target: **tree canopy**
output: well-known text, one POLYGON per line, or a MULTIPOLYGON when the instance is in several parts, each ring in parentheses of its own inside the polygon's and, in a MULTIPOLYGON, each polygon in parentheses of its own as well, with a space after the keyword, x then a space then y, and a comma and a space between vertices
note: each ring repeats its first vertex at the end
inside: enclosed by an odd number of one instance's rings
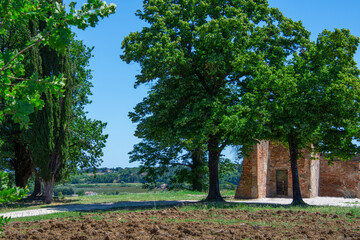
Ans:
POLYGON ((7 143, 2 145, 14 154, 4 157, 10 161, 15 172, 16 184, 24 187, 28 179, 36 169, 44 184, 43 194, 48 202, 52 201, 52 196, 54 183, 67 177, 69 173, 76 171, 78 167, 82 168, 97 167, 101 161, 102 149, 105 145, 107 136, 102 133, 106 125, 100 121, 88 119, 84 110, 84 105, 90 103, 87 96, 91 93, 91 72, 87 69, 91 51, 80 41, 75 41, 70 25, 83 29, 95 26, 100 19, 108 16, 115 12, 115 5, 96 0, 90 0, 77 11, 74 2, 70 3, 68 9, 59 1, 35 1, 31 4, 27 1, 14 0, 4 2, 2 6, 10 11, 2 18, 1 23, 5 32, 1 37, 1 56, 4 60, 0 66, 1 81, 5 83, 2 88, 11 94, 0 95, 0 99, 4 104, 1 112, 3 127, 8 133, 7 143), (9 102, 13 101, 25 105, 26 112, 18 112, 9 102), (19 43, 13 44, 14 39, 21 39, 19 43), (24 10, 26 14, 15 15, 24 10), (14 112, 5 112, 11 108, 14 112), (13 100, 11 93, 18 100, 13 100), (16 65, 18 71, 13 70, 16 65), (56 81, 61 84, 57 86, 56 81))
POLYGON ((316 42, 308 42, 300 46, 290 59, 284 59, 282 65, 266 68, 256 77, 249 82, 247 90, 242 99, 252 110, 264 127, 259 135, 261 139, 270 139, 281 143, 290 150, 291 167, 293 180, 293 204, 303 204, 299 184, 297 162, 301 157, 301 150, 305 148, 311 152, 322 153, 325 159, 331 160, 335 158, 347 160, 359 152, 359 147, 357 142, 359 138, 360 106, 360 85, 359 72, 354 57, 360 38, 351 35, 349 30, 341 29, 335 29, 335 31, 324 30, 318 37, 316 42))
POLYGON ((63 77, 61 74, 56 76, 52 75, 45 78, 39 77, 39 73, 35 71, 30 75, 26 77, 24 66, 26 61, 24 54, 28 52, 36 46, 42 45, 46 45, 54 49, 59 52, 64 52, 71 40, 72 34, 69 26, 74 26, 81 29, 85 29, 88 27, 94 27, 99 20, 115 12, 116 5, 112 4, 107 4, 100 0, 89 0, 77 10, 75 2, 70 3, 68 8, 59 1, 35 0, 31 1, 17 0, 5 0, 1 2, 0 13, 0 40, 7 43, 0 50, 0 121, 4 120, 5 115, 10 115, 15 121, 25 126, 30 122, 28 115, 34 111, 34 108, 41 108, 44 104, 40 94, 46 90, 50 90, 54 93, 61 94, 61 89, 63 85, 63 77), (42 29, 34 34, 29 34, 31 37, 18 44, 19 34, 32 30, 29 24, 33 21, 42 22, 42 29))
POLYGON ((132 33, 124 39, 122 46, 125 51, 121 58, 129 63, 133 61, 140 63, 141 71, 134 86, 151 82, 152 86, 149 97, 144 99, 145 104, 136 108, 141 114, 133 116, 133 121, 139 122, 138 131, 147 134, 156 133, 150 137, 157 141, 165 142, 171 138, 194 147, 205 145, 208 154, 210 188, 207 200, 222 200, 219 190, 218 171, 219 158, 223 149, 230 144, 247 146, 255 143, 254 136, 258 123, 255 118, 251 119, 246 114, 247 107, 240 104, 239 93, 246 88, 247 82, 259 68, 259 62, 265 61, 270 65, 278 65, 295 51, 302 40, 308 33, 301 25, 283 16, 278 9, 270 8, 265 0, 248 1, 206 0, 197 1, 191 0, 178 1, 164 0, 145 0, 142 11, 138 10, 137 15, 149 25, 139 32, 132 33), (156 125, 158 119, 158 127, 153 130, 147 127, 156 125), (243 115, 238 114, 240 108, 243 115), (163 89, 160 94, 158 89, 163 89))

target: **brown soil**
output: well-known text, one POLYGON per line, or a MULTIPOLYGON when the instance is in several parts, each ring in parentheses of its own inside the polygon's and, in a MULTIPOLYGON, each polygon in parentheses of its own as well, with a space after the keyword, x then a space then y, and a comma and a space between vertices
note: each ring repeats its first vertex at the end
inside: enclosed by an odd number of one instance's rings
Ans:
POLYGON ((61 219, 46 220, 31 222, 14 222, 5 228, 3 238, 8 239, 92 239, 167 239, 263 239, 360 239, 360 217, 351 214, 343 215, 316 213, 311 213, 303 211, 281 210, 264 210, 253 212, 246 210, 228 210, 220 209, 180 211, 175 207, 170 209, 123 213, 112 212, 89 214, 79 218, 70 217, 61 219))

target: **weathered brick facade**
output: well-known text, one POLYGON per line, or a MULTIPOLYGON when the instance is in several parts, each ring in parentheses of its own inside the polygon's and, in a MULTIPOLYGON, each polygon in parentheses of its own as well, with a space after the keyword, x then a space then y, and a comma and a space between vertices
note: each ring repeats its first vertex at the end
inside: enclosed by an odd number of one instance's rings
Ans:
MULTIPOLYGON (((243 160, 243 172, 237 188, 235 198, 240 199, 286 196, 292 198, 292 181, 289 156, 289 151, 281 145, 276 144, 268 141, 262 141, 255 146, 253 152, 243 160)), ((298 160, 298 165, 300 186, 303 197, 332 196, 360 197, 360 162, 358 158, 347 162, 335 161, 333 166, 328 166, 327 161, 321 159, 319 154, 313 156, 305 149, 302 153, 302 158, 298 160)))
POLYGON ((319 196, 349 197, 355 197, 360 198, 360 159, 357 158, 352 161, 345 162, 339 161, 334 161, 333 165, 329 166, 326 161, 320 161, 320 175, 319 196))

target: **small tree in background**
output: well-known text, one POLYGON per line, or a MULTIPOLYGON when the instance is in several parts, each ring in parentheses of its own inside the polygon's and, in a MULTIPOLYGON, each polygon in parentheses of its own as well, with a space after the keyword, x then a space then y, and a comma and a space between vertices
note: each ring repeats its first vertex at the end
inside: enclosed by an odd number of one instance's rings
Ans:
POLYGON ((207 176, 206 165, 207 163, 205 153, 199 148, 192 151, 187 151, 176 145, 168 147, 163 147, 159 144, 153 141, 142 141, 134 146, 134 148, 130 153, 130 162, 140 162, 140 167, 139 174, 145 173, 144 180, 147 182, 145 186, 153 187, 157 180, 163 178, 164 176, 168 176, 170 185, 169 189, 186 184, 190 184, 190 189, 194 191, 202 191, 206 190, 207 180, 204 178, 207 176))

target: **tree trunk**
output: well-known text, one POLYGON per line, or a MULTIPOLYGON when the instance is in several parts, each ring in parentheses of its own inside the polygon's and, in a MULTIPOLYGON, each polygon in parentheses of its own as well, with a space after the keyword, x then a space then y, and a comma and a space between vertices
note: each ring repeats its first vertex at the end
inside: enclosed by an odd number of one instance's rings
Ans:
POLYGON ((54 181, 54 175, 52 175, 51 179, 42 182, 44 183, 43 192, 45 203, 50 204, 52 202, 53 198, 54 181))
POLYGON ((35 170, 35 177, 34 192, 32 193, 32 197, 36 198, 37 197, 41 195, 42 193, 42 184, 40 174, 38 170, 35 170))
POLYGON ((220 193, 219 182, 218 170, 219 166, 219 160, 221 151, 219 148, 219 142, 215 137, 211 137, 208 143, 209 161, 208 163, 209 167, 209 192, 206 201, 214 201, 223 202, 224 200, 221 195, 220 193))
POLYGON ((298 148, 293 135, 289 135, 288 139, 290 155, 291 166, 292 180, 293 194, 293 198, 292 205, 306 205, 302 198, 299 181, 298 170, 298 162, 297 164, 298 156, 298 148))
POLYGON ((191 169, 191 180, 192 190, 194 191, 198 191, 200 192, 204 190, 205 188, 203 180, 202 181, 204 171, 203 168, 203 160, 202 156, 203 152, 201 148, 196 148, 196 149, 192 151, 192 155, 191 156, 192 160, 191 169))
POLYGON ((47 179, 43 179, 43 195, 45 199, 45 203, 49 204, 50 203, 52 202, 53 198, 53 192, 55 181, 55 177, 58 172, 59 169, 61 164, 61 158, 59 154, 53 154, 53 155, 49 164, 49 168, 50 174, 47 179))
POLYGON ((12 163, 15 173, 15 182, 16 186, 23 188, 25 188, 27 184, 27 182, 33 171, 33 164, 30 155, 28 151, 24 145, 19 143, 15 143, 15 148, 14 146, 15 154, 15 158, 12 163))

